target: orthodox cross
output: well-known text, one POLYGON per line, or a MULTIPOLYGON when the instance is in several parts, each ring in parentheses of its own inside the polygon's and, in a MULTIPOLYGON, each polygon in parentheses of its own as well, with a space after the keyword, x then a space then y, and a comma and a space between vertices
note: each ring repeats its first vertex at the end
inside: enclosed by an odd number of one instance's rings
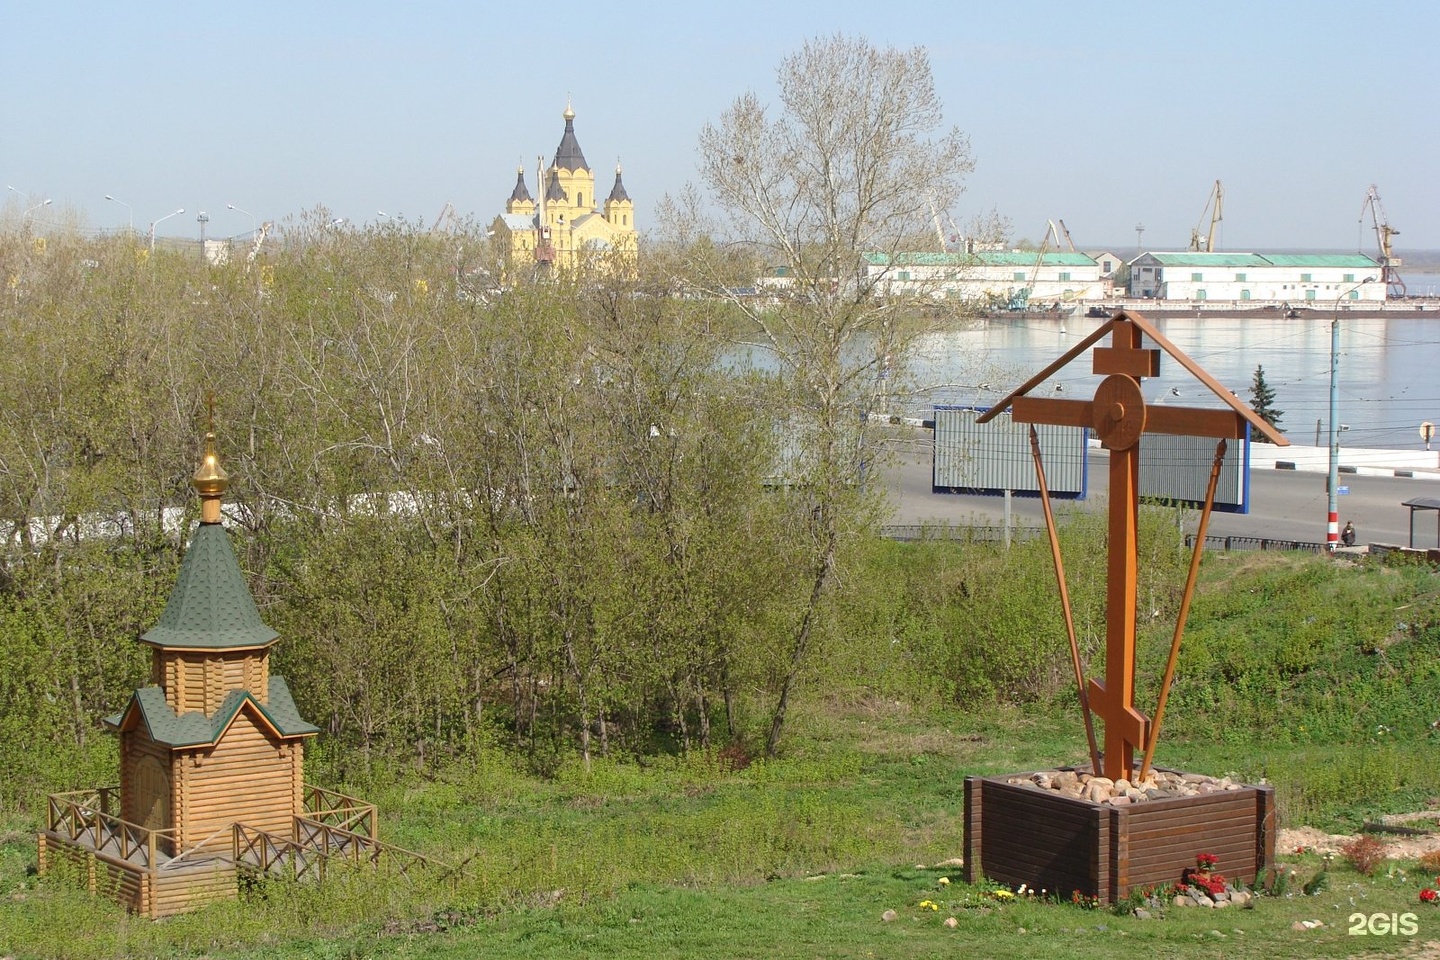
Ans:
POLYGON ((1151 719, 1135 708, 1136 605, 1138 572, 1139 452, 1142 435, 1152 433, 1232 439, 1244 437, 1247 424, 1277 445, 1288 445, 1288 441, 1169 341, 1140 313, 1120 312, 977 419, 984 424, 1010 407, 1013 421, 1091 428, 1109 453, 1109 485, 1105 679, 1088 682, 1088 708, 1104 722, 1103 774, 1111 779, 1132 778, 1136 770, 1135 750, 1147 748, 1151 719), (1223 408, 1146 406, 1141 388, 1142 378, 1158 376, 1162 349, 1225 404, 1223 408), (1093 350, 1093 374, 1105 376, 1091 401, 1027 396, 1029 392, 1109 333, 1112 343, 1093 350), (1159 348, 1143 347, 1146 337, 1159 348))

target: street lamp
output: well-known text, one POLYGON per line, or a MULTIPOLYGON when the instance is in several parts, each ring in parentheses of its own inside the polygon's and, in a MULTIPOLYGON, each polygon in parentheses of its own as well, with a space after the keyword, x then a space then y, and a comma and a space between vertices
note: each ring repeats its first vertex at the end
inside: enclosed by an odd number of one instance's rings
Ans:
MULTIPOLYGON (((52 199, 47 198, 41 202, 30 207, 24 209, 22 213, 22 224, 28 219, 29 214, 42 207, 52 203, 52 199)), ((27 195, 13 186, 7 184, 7 189, 16 193, 24 199, 28 199, 27 195)))
POLYGON ((1341 291, 1336 297, 1332 316, 1331 333, 1329 416, 1328 510, 1327 525, 1327 551, 1332 553, 1336 550, 1339 539, 1338 508, 1338 478, 1339 434, 1342 427, 1338 422, 1339 309, 1340 301, 1348 293, 1358 289, 1367 283, 1374 282, 1376 278, 1372 276, 1364 279, 1341 291))
POLYGON ((106 200, 121 204, 127 208, 128 224, 129 232, 133 234, 133 209, 130 204, 113 196, 114 195, 104 195, 106 200))
POLYGON ((253 235, 256 231, 256 219, 254 215, 243 209, 238 207, 232 203, 227 204, 227 209, 244 214, 251 219, 252 226, 251 232, 253 235))
POLYGON ((183 207, 157 219, 150 224, 149 235, 149 251, 153 255, 155 244, 155 240, 156 228, 159 223, 174 216, 185 213, 185 209, 183 207))

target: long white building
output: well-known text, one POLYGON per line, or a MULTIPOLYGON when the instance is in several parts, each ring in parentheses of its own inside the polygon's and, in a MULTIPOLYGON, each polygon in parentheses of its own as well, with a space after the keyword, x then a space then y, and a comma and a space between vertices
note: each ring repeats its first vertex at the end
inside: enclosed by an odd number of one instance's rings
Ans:
POLYGON ((1011 306, 1102 299, 1110 295, 1111 285, 1094 258, 1079 252, 979 251, 967 253, 908 252, 895 254, 867 253, 863 258, 866 275, 880 294, 925 295, 937 298, 985 302, 1011 306))
POLYGON ((1385 301, 1387 292, 1379 262, 1363 254, 1267 255, 1252 253, 1147 252, 1130 262, 1129 292, 1131 297, 1183 301, 1273 301, 1299 303, 1310 301, 1331 302, 1341 299, 1364 301, 1385 301))

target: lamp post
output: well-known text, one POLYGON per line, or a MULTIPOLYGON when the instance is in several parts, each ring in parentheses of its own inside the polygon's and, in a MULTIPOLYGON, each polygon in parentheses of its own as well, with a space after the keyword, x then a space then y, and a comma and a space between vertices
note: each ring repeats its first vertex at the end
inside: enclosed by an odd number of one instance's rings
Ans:
MULTIPOLYGON (((40 208, 52 204, 52 199, 47 198, 41 202, 22 210, 22 226, 31 213, 40 208)), ((7 184, 7 189, 22 197, 22 200, 29 200, 27 195, 12 185, 7 184)))
POLYGON ((254 215, 232 203, 227 204, 227 209, 244 214, 245 215, 250 218, 252 226, 251 232, 252 236, 256 231, 256 219, 254 215))
POLYGON ((1336 298, 1332 315, 1331 336, 1329 398, 1329 448, 1328 481, 1327 551, 1333 554, 1336 549, 1339 539, 1338 508, 1338 467, 1340 426, 1338 422, 1339 309, 1340 301, 1346 294, 1374 281, 1375 277, 1367 277, 1339 293, 1336 298))
POLYGON ((153 255, 155 243, 156 228, 158 224, 171 217, 184 213, 185 209, 181 207, 171 213, 165 215, 151 222, 149 232, 149 251, 153 255))
POLYGON ((113 196, 106 194, 105 199, 127 207, 128 228, 129 232, 133 234, 133 209, 130 204, 113 196))
POLYGON ((24 223, 28 218, 30 214, 39 209, 52 203, 52 199, 47 198, 41 202, 30 207, 23 211, 22 216, 22 223, 24 223))

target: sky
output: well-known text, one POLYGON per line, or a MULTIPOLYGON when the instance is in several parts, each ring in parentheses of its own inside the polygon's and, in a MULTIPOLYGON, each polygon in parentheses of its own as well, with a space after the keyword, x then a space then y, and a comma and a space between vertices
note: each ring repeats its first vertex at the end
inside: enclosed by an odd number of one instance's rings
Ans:
POLYGON ((257 219, 281 221, 320 207, 357 225, 380 221, 379 211, 428 227, 446 205, 485 223, 502 210, 522 161, 533 193, 535 157, 555 154, 568 99, 576 113, 576 133, 603 197, 619 160, 641 232, 653 227, 656 202, 696 179, 698 131, 747 90, 776 106, 775 68, 809 38, 843 32, 881 46, 926 47, 948 122, 968 134, 976 166, 950 216, 959 226, 992 209, 1012 221, 1015 237, 1039 242, 1049 220, 1063 219, 1080 249, 1134 248, 1140 222, 1146 249, 1186 249, 1192 228, 1210 229, 1206 205, 1216 179, 1223 183, 1224 206, 1215 249, 1377 250, 1373 227, 1360 221, 1368 187, 1377 185, 1398 251, 1440 249, 1440 114, 1435 101, 1440 4, 1425 0, 1370 4, 1324 0, 1273 0, 1091 4, 1068 2, 804 2, 497 4, 489 2, 256 0, 241 5, 153 0, 145 5, 0 0, 0 184, 0 213, 33 217, 100 230, 138 229, 182 207, 156 228, 161 236, 199 237, 202 210, 209 238, 247 235, 257 219))

